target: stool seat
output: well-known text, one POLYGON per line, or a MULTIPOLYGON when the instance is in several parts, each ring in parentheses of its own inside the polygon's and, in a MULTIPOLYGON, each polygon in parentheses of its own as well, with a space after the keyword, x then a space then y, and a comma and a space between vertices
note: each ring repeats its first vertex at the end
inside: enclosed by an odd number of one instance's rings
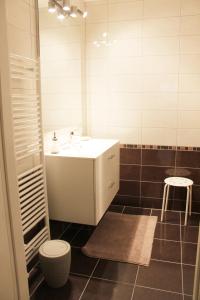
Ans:
POLYGON ((190 179, 182 177, 169 177, 165 179, 164 182, 168 185, 179 187, 187 187, 193 185, 193 181, 190 179))
POLYGON ((189 211, 189 215, 191 215, 192 199, 192 191, 193 181, 190 179, 182 177, 167 177, 169 178, 165 178, 164 183, 165 183, 163 195, 163 199, 161 215, 161 222, 163 221, 164 211, 168 210, 167 209, 169 197, 169 192, 170 186, 179 187, 183 187, 187 189, 186 198, 185 218, 184 226, 185 225, 187 225, 188 210, 189 211))

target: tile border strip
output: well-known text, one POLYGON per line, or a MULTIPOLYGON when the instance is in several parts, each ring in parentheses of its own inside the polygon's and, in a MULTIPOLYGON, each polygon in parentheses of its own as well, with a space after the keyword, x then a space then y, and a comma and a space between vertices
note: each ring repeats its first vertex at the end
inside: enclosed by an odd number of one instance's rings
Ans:
POLYGON ((200 152, 200 147, 196 147, 180 146, 176 146, 152 145, 133 144, 132 144, 120 144, 120 148, 133 149, 142 149, 159 150, 168 150, 185 151, 195 151, 200 152))

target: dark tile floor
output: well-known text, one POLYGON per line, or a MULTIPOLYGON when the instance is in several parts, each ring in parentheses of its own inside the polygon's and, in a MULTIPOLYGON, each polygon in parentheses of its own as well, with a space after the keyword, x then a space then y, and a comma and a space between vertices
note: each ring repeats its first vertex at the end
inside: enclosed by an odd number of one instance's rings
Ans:
POLYGON ((109 210, 120 213, 154 215, 159 217, 155 233, 151 261, 149 267, 144 267, 131 264, 109 261, 101 259, 90 258, 82 254, 81 247, 86 243, 93 231, 95 227, 75 224, 70 224, 61 222, 51 221, 51 228, 52 238, 60 238, 70 242, 72 249, 72 260, 70 277, 67 283, 63 288, 57 289, 51 289, 44 282, 35 294, 32 300, 136 300, 192 300, 192 295, 194 275, 199 222, 200 218, 200 214, 193 214, 190 218, 187 227, 183 226, 184 214, 179 212, 166 211, 164 218, 164 222, 160 224, 160 210, 138 208, 118 206, 111 206, 109 210))

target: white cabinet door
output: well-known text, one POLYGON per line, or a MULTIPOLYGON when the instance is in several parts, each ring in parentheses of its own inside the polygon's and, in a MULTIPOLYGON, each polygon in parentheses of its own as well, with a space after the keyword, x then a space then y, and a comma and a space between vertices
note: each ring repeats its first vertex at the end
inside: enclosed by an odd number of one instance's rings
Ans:
POLYGON ((94 212, 95 208, 93 179, 94 175, 93 170, 93 159, 88 159, 50 156, 46 156, 47 187, 48 193, 49 209, 50 219, 85 224, 94 224, 94 212))

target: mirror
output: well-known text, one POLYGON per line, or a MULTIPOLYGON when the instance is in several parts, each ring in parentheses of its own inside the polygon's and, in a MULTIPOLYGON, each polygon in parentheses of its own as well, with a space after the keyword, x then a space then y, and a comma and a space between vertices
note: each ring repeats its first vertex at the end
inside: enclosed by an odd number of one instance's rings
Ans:
MULTIPOLYGON (((82 91, 83 88, 82 81, 83 66, 82 62, 84 38, 84 19, 80 17, 74 18, 72 17, 68 17, 63 20, 58 19, 56 13, 48 13, 48 0, 39 0, 39 21, 40 43, 41 71, 41 82, 42 104, 43 120, 44 132, 47 132, 64 128, 82 131, 83 125, 83 110, 82 100, 83 102, 82 91)), ((83 1, 74 1, 73 4, 81 8, 83 7, 83 1)))

